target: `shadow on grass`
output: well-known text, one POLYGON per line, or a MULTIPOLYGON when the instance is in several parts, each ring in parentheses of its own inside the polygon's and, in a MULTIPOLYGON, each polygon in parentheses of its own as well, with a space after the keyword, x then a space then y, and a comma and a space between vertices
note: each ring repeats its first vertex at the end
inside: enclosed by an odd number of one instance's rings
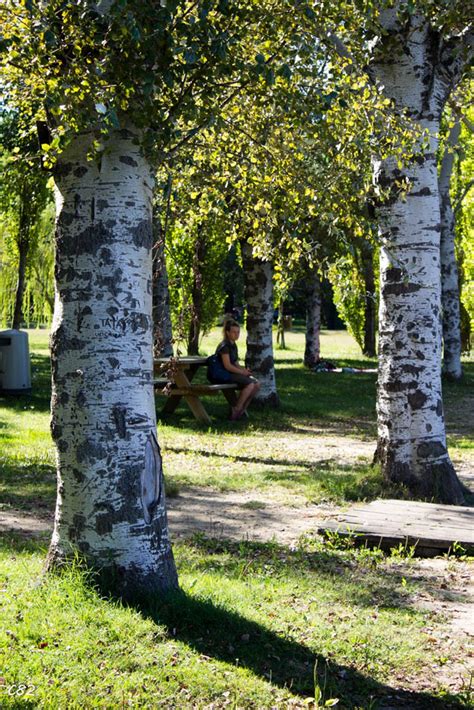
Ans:
MULTIPOLYGON (((305 698, 314 694, 314 669, 317 661, 318 682, 321 687, 325 686, 325 698, 339 697, 343 708, 410 708, 414 710, 466 709, 470 705, 454 698, 440 698, 426 692, 416 692, 395 688, 349 666, 343 665, 321 655, 310 644, 297 641, 290 632, 286 635, 274 631, 266 625, 264 611, 261 621, 254 621, 207 598, 200 597, 178 590, 162 599, 144 599, 131 606, 158 625, 157 643, 161 640, 163 626, 169 638, 185 644, 202 656, 203 663, 214 659, 245 669, 276 686, 289 689, 293 695, 305 698)), ((292 551, 282 545, 245 542, 238 544, 200 538, 192 540, 187 549, 193 546, 203 553, 202 563, 209 570, 215 555, 220 575, 242 579, 242 563, 246 566, 246 574, 259 576, 260 567, 269 579, 293 572, 297 575, 310 572, 340 580, 335 591, 338 599, 345 598, 345 586, 349 586, 360 605, 370 608, 379 601, 364 575, 362 566, 354 560, 344 560, 336 551, 318 552, 292 551)), ((401 570, 389 575, 385 570, 372 570, 372 575, 378 575, 378 590, 380 595, 399 608, 408 602, 401 597, 402 581, 401 570)), ((13 536, 1 543, 10 551, 44 552, 44 544, 13 536)), ((404 576, 408 584, 412 581, 404 570, 404 576)), ((198 573, 200 568, 192 567, 198 573)))
POLYGON ((166 445, 165 452, 181 453, 213 459, 228 459, 230 464, 234 462, 260 464, 283 469, 266 471, 263 475, 265 481, 276 482, 282 485, 289 484, 305 485, 309 491, 312 485, 316 485, 332 499, 351 501, 369 500, 377 498, 406 497, 406 491, 399 486, 391 485, 384 480, 378 466, 372 466, 368 463, 348 465, 343 465, 332 459, 320 459, 309 462, 303 460, 285 459, 229 454, 201 449, 173 446, 166 445))
POLYGON ((142 603, 139 608, 143 615, 161 626, 165 626, 170 637, 186 644, 204 656, 245 668, 273 684, 288 689, 295 695, 305 697, 314 696, 314 671, 316 662, 320 686, 325 685, 325 698, 339 697, 344 708, 366 707, 365 702, 372 700, 381 701, 388 700, 391 708, 433 709, 466 707, 455 700, 451 702, 439 699, 427 693, 418 693, 395 689, 359 672, 348 666, 341 665, 319 655, 309 647, 290 638, 283 637, 262 625, 204 599, 200 599, 179 591, 169 595, 161 602, 142 603))
MULTIPOLYGON (((223 398, 203 397, 205 406, 213 421, 212 428, 238 431, 243 430, 250 425, 253 429, 262 430, 291 431, 299 422, 307 424, 317 422, 324 429, 328 429, 335 424, 356 425, 374 430, 375 412, 375 375, 353 375, 342 373, 336 375, 329 373, 314 373, 302 367, 280 367, 281 360, 277 365, 277 385, 282 405, 278 409, 251 407, 249 421, 228 423, 228 406, 223 398)), ((187 428, 203 429, 203 425, 196 421, 183 399, 180 403, 177 412, 167 417, 162 417, 159 401, 158 415, 160 419, 178 424, 187 428)), ((204 374, 199 372, 195 382, 205 382, 204 374)))

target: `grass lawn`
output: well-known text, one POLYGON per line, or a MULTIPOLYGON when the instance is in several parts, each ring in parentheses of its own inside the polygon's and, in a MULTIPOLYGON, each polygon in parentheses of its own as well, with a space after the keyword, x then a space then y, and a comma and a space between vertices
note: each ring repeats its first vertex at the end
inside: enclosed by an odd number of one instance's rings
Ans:
MULTIPOLYGON (((471 708, 472 694, 463 661, 467 656, 463 638, 446 636, 446 586, 434 585, 417 561, 344 545, 339 541, 307 537, 291 548, 270 541, 265 543, 218 541, 197 535, 174 546, 182 591, 163 600, 150 600, 133 610, 100 596, 79 566, 60 576, 41 577, 46 540, 4 534, 0 547, 0 708, 291 708, 316 707, 338 697, 341 708, 471 708)), ((332 501, 339 503, 395 493, 387 490, 370 461, 375 434, 375 375, 313 374, 301 367, 303 332, 288 333, 288 350, 276 350, 277 380, 283 406, 276 412, 253 412, 249 422, 228 423, 225 402, 212 397, 205 402, 214 424, 210 429, 198 424, 184 405, 166 422, 159 422, 168 491, 186 494, 186 485, 232 490, 259 491, 259 497, 272 496, 289 503, 332 501)), ((45 331, 30 332, 34 384, 31 398, 0 399, 0 507, 35 512, 52 511, 55 493, 54 458, 49 431, 49 361, 45 331)), ((472 465, 474 454, 468 411, 473 399, 474 365, 468 361, 464 383, 444 386, 451 454, 462 468, 472 465)), ((342 365, 375 365, 362 357, 348 334, 322 332, 322 355, 342 365)), ((443 562, 453 581, 468 564, 467 560, 443 562)), ((217 329, 203 342, 203 352, 211 353, 220 338, 217 329)))

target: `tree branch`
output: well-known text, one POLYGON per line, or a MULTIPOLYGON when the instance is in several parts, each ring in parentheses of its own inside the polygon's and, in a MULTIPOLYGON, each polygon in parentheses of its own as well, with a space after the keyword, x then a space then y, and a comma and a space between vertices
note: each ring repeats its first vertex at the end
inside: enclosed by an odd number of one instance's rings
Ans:
POLYGON ((453 208, 453 213, 456 215, 462 204, 462 203, 469 192, 474 186, 474 179, 471 179, 467 185, 465 187, 462 193, 457 200, 455 205, 453 208))

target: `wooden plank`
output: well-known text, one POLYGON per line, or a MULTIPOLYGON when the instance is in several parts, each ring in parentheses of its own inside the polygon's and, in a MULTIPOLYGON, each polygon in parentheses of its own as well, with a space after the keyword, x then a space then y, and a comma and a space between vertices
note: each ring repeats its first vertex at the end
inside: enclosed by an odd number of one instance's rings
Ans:
POLYGON ((347 528, 335 525, 325 525, 317 530, 323 535, 329 532, 336 533, 344 537, 353 537, 357 540, 362 541, 376 540, 378 544, 388 546, 388 542, 391 541, 397 545, 401 543, 413 546, 420 546, 424 548, 432 548, 438 550, 447 550, 452 547, 455 542, 460 545, 467 553, 471 554, 474 550, 474 543, 456 538, 431 538, 398 532, 388 531, 378 531, 371 529, 366 530, 360 529, 355 530, 352 526, 347 528))
POLYGON ((404 508, 408 506, 411 509, 440 510, 444 512, 455 511, 455 512, 464 511, 474 511, 474 508, 465 506, 448 505, 426 502, 408 500, 392 499, 378 499, 366 505, 381 507, 390 506, 396 508, 400 507, 404 508))
POLYGON ((332 531, 337 528, 356 533, 366 534, 371 533, 380 536, 412 537, 410 538, 426 541, 446 542, 447 540, 450 544, 457 542, 468 545, 474 545, 474 540, 472 536, 465 531, 463 532, 458 530, 454 531, 449 529, 444 528, 437 531, 428 531, 418 528, 413 528, 407 527, 403 529, 399 528, 387 527, 381 528, 374 525, 366 524, 366 525, 348 522, 332 522, 328 524, 325 522, 324 527, 330 527, 332 531))
POLYGON ((358 508, 364 508, 372 510, 388 511, 389 510, 395 514, 403 514, 408 510, 414 515, 437 513, 445 515, 472 514, 474 508, 465 506, 443 506, 442 504, 422 503, 415 501, 394 501, 390 499, 382 500, 379 499, 370 503, 360 504, 357 505, 358 508))
POLYGON ((456 521, 463 525, 467 523, 474 526, 474 508, 462 506, 445 506, 432 504, 407 501, 402 501, 404 507, 398 506, 393 506, 391 500, 383 501, 379 500, 369 504, 355 506, 350 512, 365 512, 371 516, 385 516, 395 520, 404 520, 411 518, 436 521, 456 521))
POLYGON ((185 396, 208 395, 214 395, 227 390, 235 390, 238 386, 234 384, 227 384, 225 385, 191 385, 187 387, 179 387, 173 386, 168 390, 164 392, 160 390, 158 393, 165 396, 185 396))
POLYGON ((433 534, 440 530, 448 531, 450 535, 462 532, 466 536, 474 541, 474 528, 469 525, 462 526, 460 525, 454 526, 450 524, 427 524, 424 520, 414 519, 408 519, 404 521, 394 521, 389 518, 382 519, 366 515, 362 516, 354 514, 347 514, 339 521, 352 525, 368 525, 381 530, 388 528, 391 530, 415 530, 420 530, 425 533, 428 531, 433 534))
POLYGON ((431 527, 435 528, 442 527, 457 528, 465 530, 473 530, 474 536, 474 517, 457 518, 433 518, 428 516, 420 518, 419 516, 414 517, 407 515, 402 518, 393 517, 388 513, 381 514, 377 512, 373 514, 369 511, 350 511, 344 517, 344 521, 349 519, 358 520, 370 519, 374 523, 384 524, 387 522, 391 525, 402 526, 406 525, 421 524, 426 527, 431 527))
POLYGON ((334 520, 325 521, 319 528, 319 533, 336 532, 342 535, 356 535, 363 541, 369 542, 376 540, 385 547, 402 542, 428 550, 447 550, 456 542, 469 552, 474 551, 474 507, 448 506, 420 502, 383 500, 356 506, 340 515, 334 520))

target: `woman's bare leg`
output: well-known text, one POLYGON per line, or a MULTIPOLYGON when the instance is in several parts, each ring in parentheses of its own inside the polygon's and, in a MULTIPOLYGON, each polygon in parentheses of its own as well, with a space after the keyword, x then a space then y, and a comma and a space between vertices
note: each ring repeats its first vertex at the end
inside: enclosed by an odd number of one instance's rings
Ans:
POLYGON ((243 414, 246 410, 251 401, 260 388, 260 383, 256 382, 245 386, 241 391, 235 407, 232 408, 232 415, 238 414, 243 414))

